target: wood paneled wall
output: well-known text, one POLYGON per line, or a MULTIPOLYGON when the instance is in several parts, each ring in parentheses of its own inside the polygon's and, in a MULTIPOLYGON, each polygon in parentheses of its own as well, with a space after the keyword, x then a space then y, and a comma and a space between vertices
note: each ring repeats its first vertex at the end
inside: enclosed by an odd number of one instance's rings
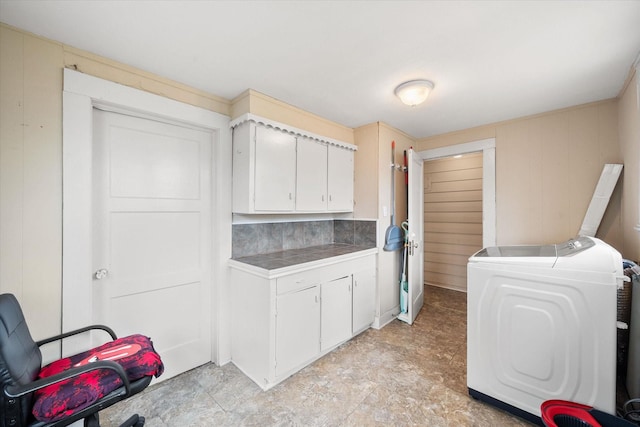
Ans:
POLYGON ((426 283, 457 290, 466 290, 466 267, 468 258, 482 247, 482 153, 472 153, 459 158, 447 158, 428 161, 424 164, 424 242, 424 277, 426 283))

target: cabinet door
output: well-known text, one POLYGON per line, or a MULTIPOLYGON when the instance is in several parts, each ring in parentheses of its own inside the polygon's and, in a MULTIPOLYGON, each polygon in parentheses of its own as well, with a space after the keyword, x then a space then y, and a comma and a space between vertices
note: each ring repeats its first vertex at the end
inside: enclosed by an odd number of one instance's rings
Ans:
POLYGON ((348 276, 321 284, 321 296, 322 300, 321 309, 321 352, 349 339, 352 335, 352 298, 351 289, 352 277, 348 276))
POLYGON ((304 137, 298 137, 297 141, 296 206, 296 211, 326 211, 327 207, 327 145, 304 137))
POLYGON ((328 211, 353 211, 354 159, 354 151, 336 146, 328 146, 328 211))
POLYGON ((255 199, 254 204, 255 210, 264 211, 292 211, 295 207, 296 150, 296 139, 293 135, 271 128, 256 125, 255 150, 255 199))
POLYGON ((361 271, 355 272, 353 276, 353 334, 358 333, 367 328, 373 323, 375 316, 375 299, 376 277, 375 269, 361 271))
POLYGON ((320 314, 319 285, 277 297, 276 308, 276 340, 275 344, 276 356, 276 362, 275 373, 276 377, 285 374, 295 368, 299 367, 317 356, 320 350, 320 314))

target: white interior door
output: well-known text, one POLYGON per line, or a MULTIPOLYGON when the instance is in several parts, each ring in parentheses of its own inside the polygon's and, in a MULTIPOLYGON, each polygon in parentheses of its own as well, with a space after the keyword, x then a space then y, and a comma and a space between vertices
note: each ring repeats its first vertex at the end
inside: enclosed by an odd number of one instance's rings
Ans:
POLYGON ((408 261, 407 268, 408 290, 408 311, 401 319, 410 324, 414 321, 423 305, 424 299, 424 247, 423 243, 424 213, 423 172, 423 159, 412 149, 408 151, 408 175, 409 179, 408 188, 409 193, 408 198, 408 261))
POLYGON ((211 205, 210 201, 211 147, 212 133, 117 113, 94 110, 93 197, 93 321, 111 326, 119 336, 138 333, 151 337, 165 364, 166 370, 163 380, 211 360, 211 205))

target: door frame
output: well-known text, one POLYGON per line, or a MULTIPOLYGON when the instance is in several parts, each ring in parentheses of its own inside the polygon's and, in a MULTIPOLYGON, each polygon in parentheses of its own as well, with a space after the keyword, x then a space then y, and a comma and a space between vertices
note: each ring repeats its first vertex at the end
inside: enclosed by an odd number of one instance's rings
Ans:
MULTIPOLYGON (((68 69, 64 69, 63 114, 63 145, 62 150, 63 183, 62 307, 62 331, 69 331, 92 323, 92 173, 93 109, 97 107, 139 117, 149 118, 211 131, 212 135, 211 160, 211 196, 212 236, 216 243, 212 245, 212 314, 211 318, 212 344, 211 355, 214 363, 223 364, 230 360, 228 268, 226 264, 231 255, 231 135, 228 116, 68 69)), ((67 341, 63 347, 63 356, 87 348, 90 338, 86 335, 67 341)))
POLYGON ((495 144, 495 137, 481 140, 431 149, 416 153, 425 161, 478 152, 483 152, 483 183, 482 187, 483 203, 482 225, 483 227, 483 247, 495 246, 497 242, 496 193, 496 167, 495 144))

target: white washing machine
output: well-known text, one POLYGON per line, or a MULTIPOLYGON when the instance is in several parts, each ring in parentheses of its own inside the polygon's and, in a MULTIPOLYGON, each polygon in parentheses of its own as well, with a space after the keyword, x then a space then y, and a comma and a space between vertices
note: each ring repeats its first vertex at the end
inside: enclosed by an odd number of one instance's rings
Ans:
POLYGON ((622 257, 615 249, 598 239, 590 237, 579 237, 557 245, 488 247, 474 254, 468 262, 467 367, 467 382, 470 395, 538 423, 541 403, 551 399, 561 399, 586 404, 611 414, 615 414, 616 386, 616 338, 617 288, 623 284, 622 257))

